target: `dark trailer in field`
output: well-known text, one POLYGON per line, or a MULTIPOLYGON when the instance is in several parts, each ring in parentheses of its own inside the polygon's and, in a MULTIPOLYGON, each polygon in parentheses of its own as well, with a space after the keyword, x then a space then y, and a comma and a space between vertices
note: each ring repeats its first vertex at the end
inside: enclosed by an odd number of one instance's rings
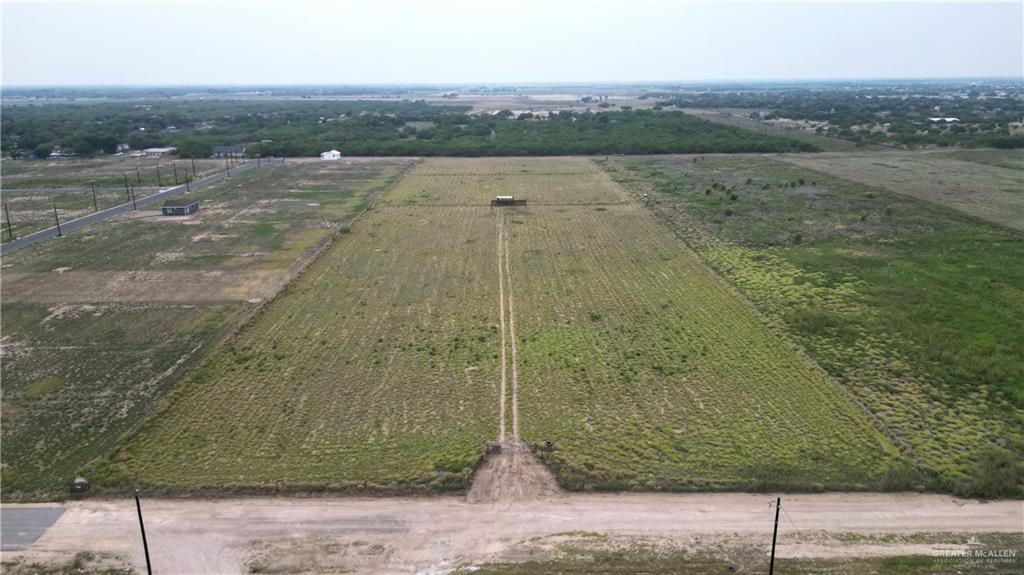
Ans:
POLYGON ((523 199, 517 199, 513 196, 496 196, 490 203, 491 207, 518 206, 527 206, 527 200, 523 199))
POLYGON ((167 216, 188 215, 197 211, 199 207, 199 203, 197 200, 185 198, 173 198, 165 201, 161 208, 163 215, 167 216))

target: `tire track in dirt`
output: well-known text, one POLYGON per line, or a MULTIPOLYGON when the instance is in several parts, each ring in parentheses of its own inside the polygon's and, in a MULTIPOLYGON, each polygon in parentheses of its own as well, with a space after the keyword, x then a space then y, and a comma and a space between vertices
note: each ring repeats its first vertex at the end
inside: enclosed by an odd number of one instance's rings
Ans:
POLYGON ((504 303, 504 271, 503 261, 504 257, 503 250, 504 219, 500 211, 498 215, 497 248, 497 257, 499 288, 499 305, 501 353, 500 382, 499 417, 499 425, 498 442, 504 442, 506 437, 506 390, 507 384, 506 333, 504 303))
POLYGON ((512 439, 519 440, 518 417, 518 379, 514 312, 513 299, 513 291, 509 252, 509 241, 507 232, 504 232, 504 238, 505 270, 507 278, 508 290, 509 338, 511 345, 511 361, 512 383, 511 395, 512 401, 512 439))
POLYGON ((476 471, 467 491, 467 501, 473 503, 509 504, 515 502, 530 501, 558 495, 561 490, 556 479, 545 465, 519 437, 518 414, 518 380, 512 275, 510 260, 510 240, 506 228, 506 216, 499 211, 497 218, 497 249, 499 280, 499 306, 501 334, 501 384, 499 445, 489 447, 483 463, 476 471), (511 364, 511 433, 506 424, 506 394, 509 390, 507 373, 509 360, 511 364), (508 312, 507 323, 505 318, 506 296, 508 312), (506 335, 506 322, 509 330, 506 335))

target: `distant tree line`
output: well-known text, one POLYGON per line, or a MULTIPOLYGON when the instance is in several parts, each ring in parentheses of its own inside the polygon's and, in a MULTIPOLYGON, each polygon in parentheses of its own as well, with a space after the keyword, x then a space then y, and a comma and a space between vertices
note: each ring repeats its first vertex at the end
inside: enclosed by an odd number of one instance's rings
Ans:
POLYGON ((663 94, 657 101, 658 107, 739 108, 766 112, 761 119, 783 118, 828 122, 829 126, 818 131, 824 134, 866 144, 891 144, 903 146, 950 146, 1016 148, 1024 147, 1024 134, 1010 132, 1010 124, 1024 121, 1024 86, 1019 82, 999 82, 990 84, 938 83, 900 84, 889 86, 843 86, 765 90, 697 92, 682 94, 663 94), (888 123, 888 132, 863 130, 857 127, 888 123), (957 118, 958 122, 931 122, 934 117, 957 118))
POLYGON ((466 107, 430 105, 421 101, 171 101, 156 100, 106 103, 21 104, 4 106, 2 118, 2 148, 6 154, 18 156, 44 151, 47 146, 60 146, 63 152, 85 156, 113 152, 119 143, 128 143, 132 149, 174 145, 183 157, 206 157, 217 145, 246 144, 249 154, 311 156, 333 148, 347 155, 442 155, 465 156, 514 155, 706 153, 816 151, 813 145, 789 138, 715 124, 677 111, 632 110, 592 113, 557 113, 548 118, 506 111, 491 115, 470 115, 466 107))

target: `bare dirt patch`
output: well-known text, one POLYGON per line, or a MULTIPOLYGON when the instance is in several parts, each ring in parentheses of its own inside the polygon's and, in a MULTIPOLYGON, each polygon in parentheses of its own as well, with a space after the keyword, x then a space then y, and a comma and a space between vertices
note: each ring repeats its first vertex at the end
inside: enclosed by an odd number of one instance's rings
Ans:
MULTIPOLYGON (((473 505, 454 497, 399 499, 280 498, 272 499, 175 500, 142 499, 151 556, 157 573, 213 573, 242 572, 258 566, 281 567, 284 572, 316 572, 405 573, 449 570, 463 564, 525 559, 536 550, 557 549, 566 542, 607 539, 609 546, 628 538, 668 547, 731 553, 730 549, 752 547, 763 558, 771 539, 774 496, 766 494, 723 493, 717 494, 577 494, 500 506, 473 505)), ((1019 501, 1002 501, 985 503, 939 495, 830 493, 784 496, 778 551, 780 557, 859 557, 921 553, 950 542, 949 533, 1019 533, 1024 514, 1019 501)), ((133 500, 126 498, 115 501, 93 500, 70 503, 59 521, 26 551, 5 553, 5 560, 36 561, 65 561, 81 551, 118 555, 143 572, 145 565, 133 500)))
POLYGON ((481 467, 477 470, 466 499, 472 503, 507 503, 536 500, 559 495, 560 489, 554 477, 544 464, 538 459, 526 444, 516 440, 510 440, 500 444, 500 450, 489 454, 481 467))
POLYGON ((46 303, 63 304, 93 302, 179 302, 202 301, 242 301, 250 299, 270 297, 288 278, 272 270, 252 270, 225 272, 218 270, 201 271, 176 270, 172 271, 136 271, 102 272, 71 271, 58 274, 36 273, 4 273, 4 301, 8 303, 46 303))

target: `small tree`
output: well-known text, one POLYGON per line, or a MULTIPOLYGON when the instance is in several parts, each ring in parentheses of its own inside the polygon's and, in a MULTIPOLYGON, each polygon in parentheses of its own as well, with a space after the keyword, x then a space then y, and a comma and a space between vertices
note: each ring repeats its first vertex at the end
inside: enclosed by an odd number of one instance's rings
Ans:
POLYGON ((53 150, 53 146, 49 144, 40 144, 35 147, 33 153, 36 157, 41 159, 49 157, 53 150))

